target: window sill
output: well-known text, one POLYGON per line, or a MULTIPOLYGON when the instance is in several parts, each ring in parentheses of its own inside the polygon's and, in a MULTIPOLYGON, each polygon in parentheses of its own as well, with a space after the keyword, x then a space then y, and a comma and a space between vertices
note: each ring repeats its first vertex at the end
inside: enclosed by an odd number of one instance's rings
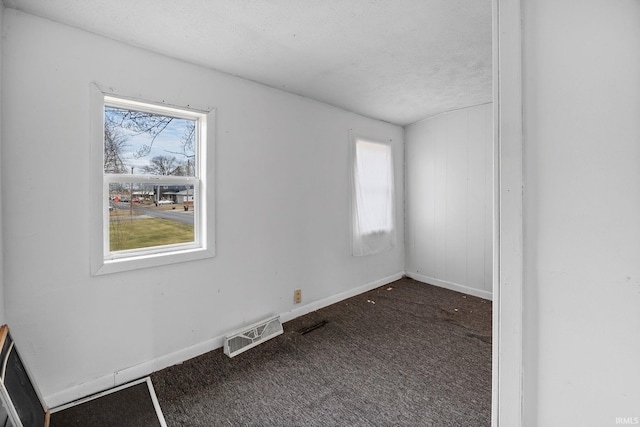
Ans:
POLYGON ((215 252, 210 249, 198 248, 196 249, 189 249, 172 252, 168 252, 109 260, 105 260, 92 268, 92 275, 96 276, 100 275, 147 268, 173 264, 215 257, 215 252))

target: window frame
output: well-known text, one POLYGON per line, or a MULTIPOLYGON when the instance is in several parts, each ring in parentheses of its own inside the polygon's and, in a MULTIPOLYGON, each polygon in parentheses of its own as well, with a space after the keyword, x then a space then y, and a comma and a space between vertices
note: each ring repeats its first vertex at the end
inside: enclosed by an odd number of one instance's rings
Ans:
POLYGON ((92 187, 91 254, 91 275, 99 275, 177 263, 214 257, 215 253, 213 176, 214 148, 215 110, 200 110, 189 107, 171 107, 158 103, 136 99, 101 90, 96 84, 91 84, 91 183, 92 187), (142 111, 184 119, 197 120, 197 130, 195 176, 166 176, 135 174, 104 174, 104 112, 105 106, 142 111), (194 241, 190 242, 110 252, 109 243, 109 187, 110 183, 150 183, 154 185, 178 185, 193 186, 197 199, 194 215, 194 241))

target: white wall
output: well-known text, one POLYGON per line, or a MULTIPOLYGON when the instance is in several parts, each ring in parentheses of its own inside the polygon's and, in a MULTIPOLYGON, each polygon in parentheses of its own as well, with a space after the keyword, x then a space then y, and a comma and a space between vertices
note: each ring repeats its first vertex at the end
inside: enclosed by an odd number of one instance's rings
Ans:
MULTIPOLYGON (((2 178, 5 207, 3 220, 5 255, 5 295, 8 321, 47 401, 52 406, 220 346, 222 334, 273 313, 284 313, 288 318, 400 277, 404 269, 404 233, 401 220, 397 249, 371 257, 351 257, 348 130, 394 143, 398 195, 403 195, 403 129, 249 82, 162 56, 6 8, 3 73, 4 93, 2 178), (93 188, 89 188, 89 90, 91 81, 153 101, 216 108, 216 202, 217 256, 213 259, 97 277, 89 276, 90 207, 86 201, 93 188), (293 290, 301 287, 304 307, 293 304, 293 290)), ((397 218, 402 218, 403 197, 397 197, 397 218)))
POLYGON ((523 3, 524 99, 525 234, 524 321, 524 374, 525 426, 615 426, 617 417, 640 417, 640 40, 640 3, 636 0, 569 0, 565 1, 542 0, 523 3))
POLYGON ((486 104, 439 115, 410 125, 405 129, 406 161, 406 274, 421 281, 490 299, 492 294, 492 167, 493 127, 492 104, 486 104))

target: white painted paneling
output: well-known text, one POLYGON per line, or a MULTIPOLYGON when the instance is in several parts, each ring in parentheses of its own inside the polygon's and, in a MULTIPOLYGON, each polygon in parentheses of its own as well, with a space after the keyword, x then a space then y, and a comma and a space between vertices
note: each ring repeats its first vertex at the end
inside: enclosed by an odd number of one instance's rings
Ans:
POLYGON ((407 274, 419 280, 491 299, 492 286, 492 104, 486 104, 441 115, 416 123, 406 128, 406 141, 407 207, 406 215, 409 245, 406 256, 406 266, 407 274))
POLYGON ((523 3, 524 175, 524 391, 525 426, 612 426, 622 424, 618 419, 640 420, 640 165, 640 3, 636 0, 569 0, 565 1, 542 0, 523 3))
POLYGON ((467 191, 466 196, 467 200, 466 231, 467 236, 466 241, 466 282, 481 285, 483 290, 487 290, 485 279, 485 231, 490 223, 485 214, 489 198, 487 193, 491 191, 491 187, 486 187, 486 176, 492 171, 486 169, 485 156, 489 146, 486 139, 485 125, 491 122, 491 118, 484 113, 491 108, 487 108, 480 114, 467 114, 466 132, 465 139, 472 142, 466 144, 467 151, 466 174, 467 191), (482 135, 480 140, 476 135, 482 135), (476 142, 483 141, 485 144, 476 142))
MULTIPOLYGON (((437 277, 437 266, 445 263, 436 261, 444 260, 445 252, 436 250, 436 245, 430 244, 428 240, 423 239, 418 236, 430 235, 444 244, 444 228, 439 232, 439 225, 437 221, 441 217, 439 209, 444 210, 446 206, 443 197, 440 201, 435 197, 426 197, 422 196, 416 196, 414 204, 417 216, 424 218, 424 222, 416 222, 417 230, 412 236, 418 243, 415 248, 415 252, 424 254, 425 259, 430 261, 429 268, 424 273, 430 276, 437 277)), ((410 182, 425 182, 424 194, 433 194, 438 186, 439 182, 444 182, 444 175, 445 168, 439 168, 438 156, 445 152, 443 145, 427 144, 418 148, 424 152, 419 157, 426 159, 423 167, 412 169, 416 172, 420 172, 410 182)), ((435 137, 437 134, 434 129, 428 129, 428 136, 435 137)))
POLYGON ((496 137, 494 133, 494 125, 496 121, 494 116, 495 104, 493 107, 485 111, 484 131, 485 135, 486 148, 484 151, 484 159, 485 171, 492 171, 484 175, 484 215, 486 219, 484 222, 484 278, 485 290, 493 293, 494 273, 495 264, 493 260, 495 251, 494 244, 494 239, 498 238, 494 231, 494 222, 497 215, 494 215, 494 209, 495 200, 494 191, 497 187, 495 178, 498 167, 494 165, 495 145, 496 137))
POLYGON ((5 259, 5 286, 6 316, 41 389, 51 406, 91 393, 135 371, 136 375, 220 345, 216 337, 272 314, 304 312, 304 307, 335 299, 404 272, 404 224, 398 220, 398 246, 389 252, 369 257, 351 257, 349 130, 392 143, 396 168, 397 218, 403 218, 403 129, 303 98, 113 41, 7 8, 4 24, 2 179, 4 201, 14 201, 15 209, 3 211, 5 259), (89 264, 90 224, 89 187, 89 91, 92 80, 117 92, 137 94, 143 99, 216 110, 216 258, 92 277, 89 264), (302 289, 303 306, 293 306, 293 289, 302 289))
POLYGON ((467 243, 468 232, 467 228, 468 206, 467 134, 467 114, 454 114, 443 115, 446 135, 442 142, 446 147, 446 182, 444 191, 446 198, 446 212, 444 220, 446 236, 444 250, 446 255, 445 262, 445 277, 441 278, 450 282, 467 286, 467 243))
MULTIPOLYGON (((446 277, 447 273, 446 265, 447 253, 447 200, 448 196, 447 189, 447 158, 448 148, 446 143, 447 139, 447 126, 443 123, 438 123, 435 127, 434 138, 435 136, 435 167, 436 175, 434 185, 434 189, 435 193, 429 194, 419 192, 420 196, 408 196, 408 198, 417 197, 416 204, 431 197, 435 199, 434 220, 432 230, 435 239, 426 239, 416 236, 416 238, 423 241, 423 245, 430 247, 430 250, 434 257, 432 266, 427 266, 427 272, 433 272, 434 276, 428 277, 446 277)), ((407 164, 410 164, 419 157, 411 155, 407 164)), ((407 218, 411 221, 412 215, 407 212, 407 218)), ((411 134, 410 130, 405 129, 405 135, 411 134)))

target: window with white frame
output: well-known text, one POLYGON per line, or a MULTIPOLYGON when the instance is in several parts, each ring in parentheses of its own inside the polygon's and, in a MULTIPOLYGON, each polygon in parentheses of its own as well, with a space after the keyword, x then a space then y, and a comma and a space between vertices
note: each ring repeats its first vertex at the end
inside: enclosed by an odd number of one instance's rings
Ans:
POLYGON ((391 249, 395 244, 396 236, 395 227, 394 178, 392 148, 391 144, 357 136, 352 136, 353 151, 352 204, 353 254, 357 256, 368 255, 378 253, 391 249))
POLYGON ((94 162, 94 168, 100 168, 101 184, 100 199, 100 238, 95 238, 92 268, 94 275, 153 266, 213 256, 213 230, 207 224, 212 202, 206 177, 210 159, 209 150, 212 112, 202 112, 142 102, 100 94, 102 100, 101 107, 100 164, 94 162))

